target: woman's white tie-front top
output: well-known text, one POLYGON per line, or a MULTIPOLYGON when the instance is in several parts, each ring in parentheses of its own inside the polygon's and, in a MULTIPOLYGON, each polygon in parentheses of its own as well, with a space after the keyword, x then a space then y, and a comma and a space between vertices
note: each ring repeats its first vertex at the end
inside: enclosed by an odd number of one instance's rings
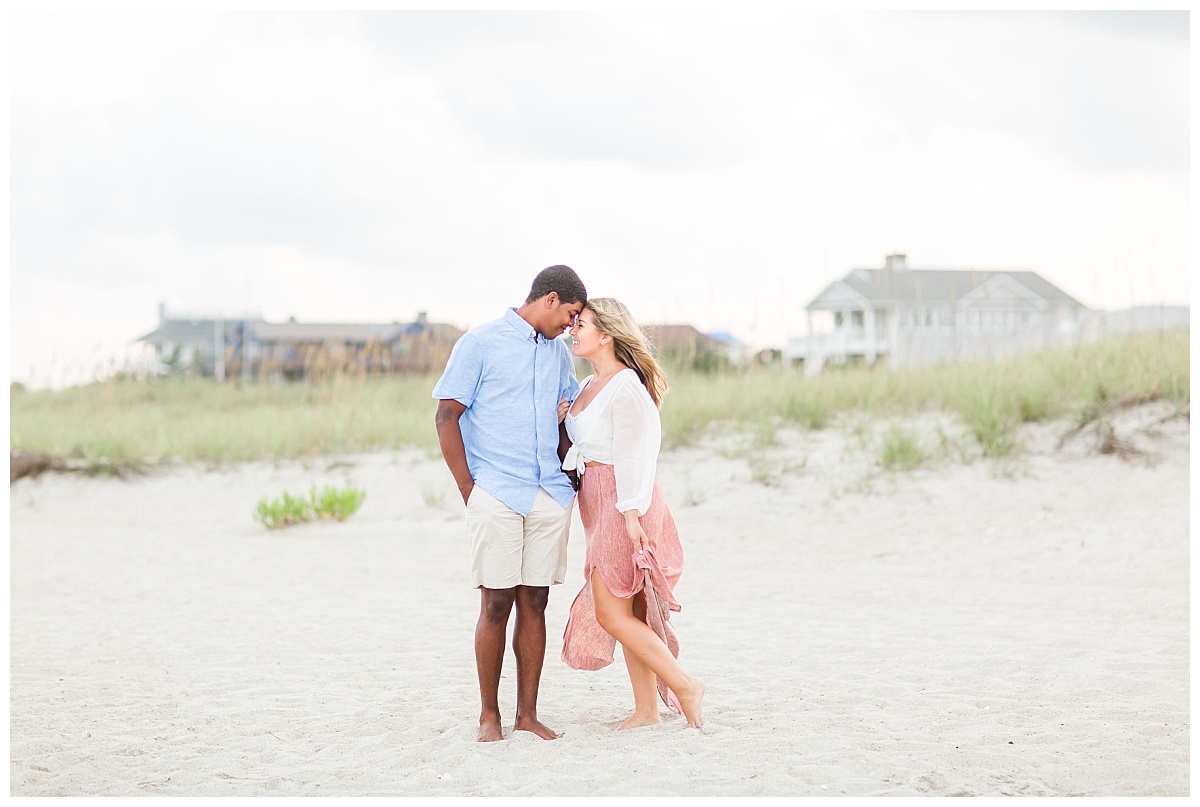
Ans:
MULTIPOLYGON (((565 425, 572 444, 562 464, 563 470, 576 470, 582 475, 585 471, 585 463, 590 461, 613 465, 617 492, 616 509, 621 512, 637 509, 639 516, 648 512, 653 492, 657 459, 661 444, 661 426, 658 409, 634 370, 628 368, 616 373, 578 415, 566 414, 565 425)), ((581 382, 581 391, 591 382, 594 376, 589 376, 581 382)))

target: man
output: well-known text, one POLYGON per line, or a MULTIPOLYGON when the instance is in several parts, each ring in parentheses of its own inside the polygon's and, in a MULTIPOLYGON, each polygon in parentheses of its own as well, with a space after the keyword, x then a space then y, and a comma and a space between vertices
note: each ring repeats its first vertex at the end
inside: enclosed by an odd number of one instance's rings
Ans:
POLYGON ((463 498, 472 553, 472 583, 481 590, 481 608, 475 635, 475 650, 482 705, 478 740, 482 742, 503 739, 498 694, 509 616, 515 603, 514 649, 517 660, 517 701, 515 730, 530 731, 547 741, 560 736, 537 719, 537 697, 546 644, 545 611, 550 585, 563 583, 574 490, 561 468, 561 437, 557 410, 561 400, 573 401, 579 390, 569 349, 557 337, 570 327, 586 303, 586 289, 572 268, 556 264, 537 274, 525 304, 469 331, 456 344, 432 395, 439 400, 435 421, 442 453, 463 498))

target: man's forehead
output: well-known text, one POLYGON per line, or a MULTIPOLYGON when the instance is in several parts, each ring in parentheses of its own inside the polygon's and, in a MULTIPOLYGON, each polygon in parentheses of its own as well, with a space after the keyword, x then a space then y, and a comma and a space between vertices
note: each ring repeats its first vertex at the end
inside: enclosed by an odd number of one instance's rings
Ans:
POLYGON ((572 316, 578 316, 582 312, 584 307, 582 303, 576 302, 569 304, 568 309, 572 316))

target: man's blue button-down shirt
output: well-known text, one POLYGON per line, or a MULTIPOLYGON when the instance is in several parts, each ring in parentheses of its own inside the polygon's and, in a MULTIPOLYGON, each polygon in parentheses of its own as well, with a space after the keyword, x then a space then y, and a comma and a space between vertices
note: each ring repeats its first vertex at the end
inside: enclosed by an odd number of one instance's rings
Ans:
POLYGON ((570 505, 575 493, 560 466, 557 408, 560 399, 574 400, 579 390, 570 351, 560 339, 547 340, 510 307, 501 318, 472 328, 456 342, 443 374, 432 391, 434 399, 454 399, 468 407, 459 420, 471 477, 487 492, 524 517, 531 509, 539 487, 545 489, 564 509, 570 505))

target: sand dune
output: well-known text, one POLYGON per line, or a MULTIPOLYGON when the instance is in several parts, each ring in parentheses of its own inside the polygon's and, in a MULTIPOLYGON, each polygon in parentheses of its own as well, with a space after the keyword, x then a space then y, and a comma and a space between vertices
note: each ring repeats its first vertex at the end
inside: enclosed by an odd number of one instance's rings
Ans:
MULTIPOLYGON (((567 609, 582 580, 582 532, 575 517, 569 583, 552 591, 540 716, 566 736, 550 744, 523 733, 488 746, 474 743, 478 704, 471 645, 478 594, 466 586, 467 550, 460 507, 442 461, 413 450, 295 463, 176 469, 131 482, 60 476, 18 481, 11 487, 11 795, 1186 795, 1189 791, 1189 449, 1187 421, 1169 421, 1139 435, 1148 457, 1128 462, 1071 442, 1058 449, 1064 423, 1026 429, 1022 458, 1002 463, 957 458, 953 423, 929 416, 912 422, 930 439, 940 425, 952 455, 905 474, 883 473, 871 447, 881 423, 781 434, 779 445, 754 450, 734 435, 664 454, 659 475, 681 530, 688 564, 677 592, 684 609, 675 619, 686 667, 709 681, 705 729, 696 732, 665 710, 663 726, 616 733, 632 703, 622 663, 592 674, 569 670, 558 659, 567 609), (367 489, 367 503, 351 520, 267 532, 250 519, 256 500, 315 484, 352 482, 367 489)), ((516 671, 510 651, 500 697, 511 727, 516 671)))

